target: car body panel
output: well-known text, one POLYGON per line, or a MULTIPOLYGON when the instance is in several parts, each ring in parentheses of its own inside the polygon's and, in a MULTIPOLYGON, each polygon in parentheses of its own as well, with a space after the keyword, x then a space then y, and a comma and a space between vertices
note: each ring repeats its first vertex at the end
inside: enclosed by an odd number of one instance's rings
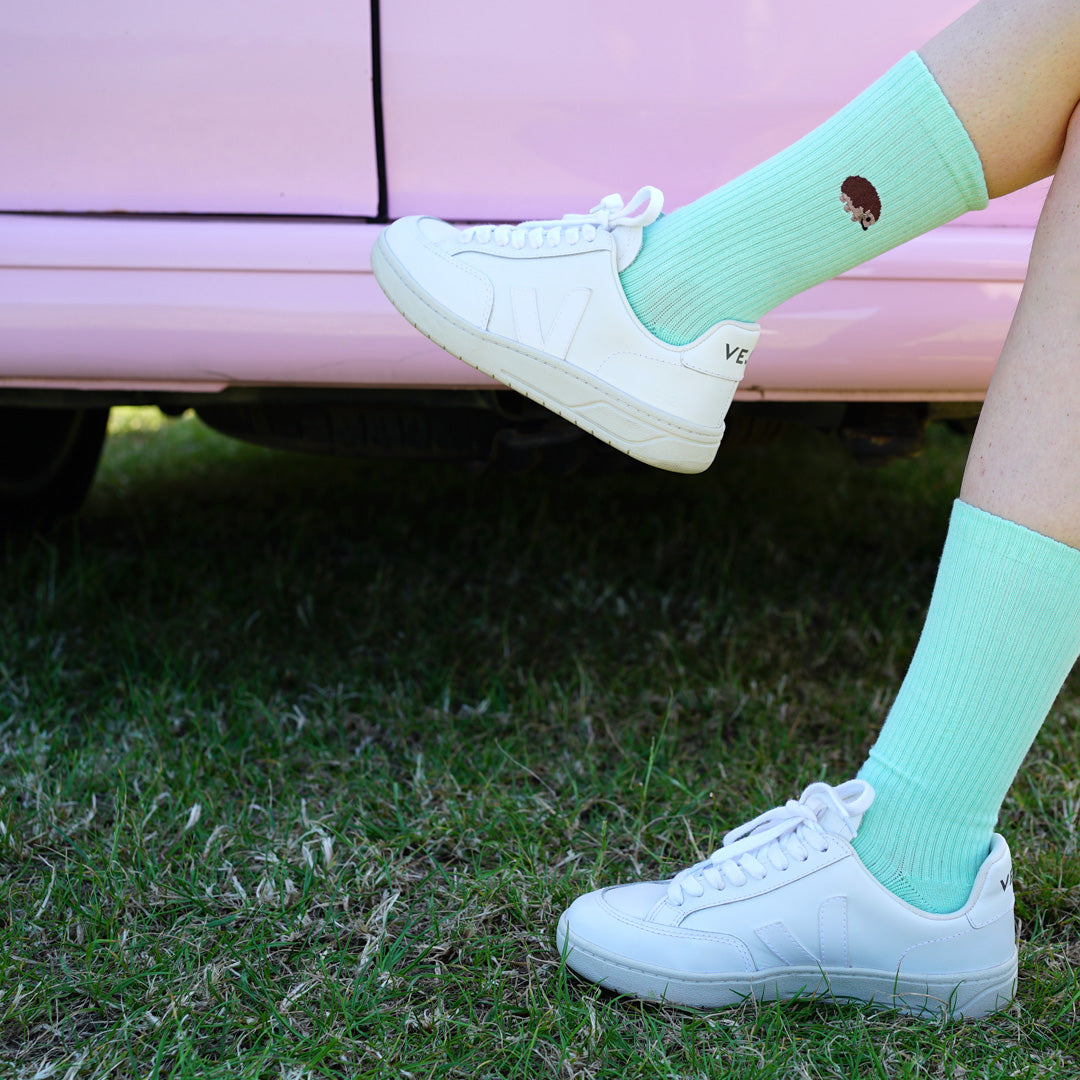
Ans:
MULTIPOLYGON (((13 7, 0 34, 0 239, 0 388, 213 392, 232 386, 459 388, 492 386, 491 381, 427 342, 390 307, 369 272, 380 190, 369 5, 319 0, 302 6, 283 0, 196 0, 180 7, 157 0, 54 1, 13 7)), ((608 192, 655 182, 676 206, 738 173, 800 136, 967 6, 967 0, 923 0, 862 8, 856 20, 839 0, 808 6, 792 0, 674 0, 660 13, 642 0, 506 4, 481 0, 445 5, 423 0, 380 0, 382 88, 389 217, 421 210, 457 219, 514 220, 585 210, 608 192)), ((763 336, 738 397, 745 399, 977 400, 982 397, 1016 303, 1046 182, 1042 182, 794 298, 763 319, 763 336)))
POLYGON ((350 0, 187 0, 173 5, 162 0, 51 0, 5 5, 0 44, 0 211, 240 214, 376 214, 378 201, 369 5, 350 0))
MULTIPOLYGON (((796 0, 668 0, 661 9, 642 0, 550 0, 542 5, 485 0, 433 5, 429 0, 396 0, 382 5, 382 71, 390 213, 393 218, 421 212, 455 220, 522 220, 585 211, 609 191, 630 195, 645 182, 664 190, 669 208, 684 204, 740 174, 789 145, 829 117, 908 52, 918 47, 972 5, 970 0, 928 0, 860 5, 857 10, 839 0, 807 4, 796 0)), ((1002 199, 965 221, 982 226, 1001 224, 1033 225, 1043 196, 1037 190, 1002 199)))
MULTIPOLYGON (((154 221, 0 215, 0 386, 211 391, 234 385, 466 388, 495 384, 431 344, 389 308, 370 271, 370 251, 381 226, 338 222, 154 221)), ((762 340, 739 394, 742 399, 979 399, 1019 296, 1032 234, 1030 229, 953 227, 936 231, 786 302, 764 319, 762 340)))

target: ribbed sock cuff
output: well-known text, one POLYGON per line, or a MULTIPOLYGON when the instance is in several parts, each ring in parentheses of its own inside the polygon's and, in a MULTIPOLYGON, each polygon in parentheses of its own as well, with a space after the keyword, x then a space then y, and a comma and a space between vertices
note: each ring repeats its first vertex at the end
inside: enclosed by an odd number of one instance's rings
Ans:
POLYGON ((908 901, 924 906, 927 895, 937 897, 933 910, 946 911, 960 907, 986 853, 1001 803, 1064 680, 1080 652, 1080 551, 957 499, 925 625, 913 660, 881 733, 859 775, 873 785, 877 794, 854 845, 873 874, 908 901), (910 894, 894 883, 908 882, 910 894))
POLYGON ((894 93, 902 108, 908 110, 911 121, 917 124, 929 142, 934 146, 941 161, 951 176, 957 193, 967 211, 985 209, 989 202, 983 166, 978 152, 965 127, 932 74, 918 53, 912 52, 907 55, 876 84, 886 93, 894 93))

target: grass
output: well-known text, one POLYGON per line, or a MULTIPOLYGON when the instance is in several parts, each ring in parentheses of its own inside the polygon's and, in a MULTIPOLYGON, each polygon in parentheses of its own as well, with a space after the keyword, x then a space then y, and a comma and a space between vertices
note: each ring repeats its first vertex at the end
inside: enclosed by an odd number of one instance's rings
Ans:
POLYGON ((360 464, 273 454, 223 441, 190 419, 162 424, 152 411, 118 410, 98 482, 76 526, 0 550, 0 1074, 23 1080, 148 1077, 549 1077, 932 1078, 1074 1076, 1080 1073, 1077 819, 1080 694, 1067 685, 1006 805, 1001 822, 1014 847, 1022 932, 1020 999, 1006 1012, 979 1024, 947 1025, 806 1003, 697 1014, 613 998, 564 972, 551 945, 556 915, 577 894, 600 883, 670 871, 710 851, 727 829, 822 777, 838 782, 856 770, 887 708, 919 631, 966 445, 940 432, 922 459, 863 472, 822 436, 724 454, 707 476, 483 477, 444 467, 360 464))

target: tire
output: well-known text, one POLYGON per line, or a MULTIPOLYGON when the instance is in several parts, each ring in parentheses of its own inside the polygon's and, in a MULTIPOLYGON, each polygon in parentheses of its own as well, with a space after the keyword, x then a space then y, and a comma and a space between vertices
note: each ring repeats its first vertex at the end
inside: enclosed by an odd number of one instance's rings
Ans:
POLYGON ((0 406, 0 531, 19 530, 46 527, 58 519, 75 513, 83 503, 97 468, 104 439, 109 412, 108 408, 85 409, 18 407, 0 406))

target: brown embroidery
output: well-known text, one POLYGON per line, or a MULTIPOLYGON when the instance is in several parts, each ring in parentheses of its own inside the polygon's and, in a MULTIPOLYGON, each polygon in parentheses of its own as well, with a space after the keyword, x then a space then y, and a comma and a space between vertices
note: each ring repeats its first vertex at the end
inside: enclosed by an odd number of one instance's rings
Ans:
POLYGON ((881 218, 881 203, 877 191, 869 181, 859 176, 848 176, 841 186, 841 198, 845 211, 849 213, 853 222, 859 223, 864 231, 881 218))

